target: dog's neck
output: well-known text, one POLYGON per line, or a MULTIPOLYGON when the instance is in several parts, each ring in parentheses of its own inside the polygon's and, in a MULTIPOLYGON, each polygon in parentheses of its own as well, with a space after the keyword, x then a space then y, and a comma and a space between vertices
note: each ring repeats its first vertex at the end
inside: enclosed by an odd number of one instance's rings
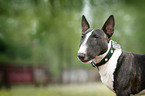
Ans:
POLYGON ((108 44, 108 48, 106 52, 103 54, 95 57, 93 60, 95 63, 99 63, 108 53, 111 47, 111 44, 112 40, 110 40, 108 44))

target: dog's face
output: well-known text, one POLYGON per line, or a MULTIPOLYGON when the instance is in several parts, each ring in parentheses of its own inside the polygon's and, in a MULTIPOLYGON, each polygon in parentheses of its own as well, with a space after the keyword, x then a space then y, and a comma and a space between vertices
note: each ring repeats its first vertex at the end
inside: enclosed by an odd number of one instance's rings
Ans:
POLYGON ((78 53, 78 57, 82 62, 86 63, 94 59, 95 57, 100 55, 106 52, 108 48, 108 43, 110 39, 114 32, 114 17, 112 14, 107 20, 104 25, 101 29, 94 29, 90 28, 90 26, 85 17, 86 16, 82 16, 82 36, 80 42, 80 47, 78 53))

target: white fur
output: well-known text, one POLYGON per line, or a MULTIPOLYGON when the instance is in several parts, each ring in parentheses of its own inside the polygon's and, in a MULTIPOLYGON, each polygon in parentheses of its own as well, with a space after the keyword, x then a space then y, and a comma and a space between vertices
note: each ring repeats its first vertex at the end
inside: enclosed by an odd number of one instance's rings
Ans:
MULTIPOLYGON (((113 86, 114 76, 113 74, 116 68, 117 64, 117 59, 118 61, 120 54, 121 56, 122 50, 120 49, 116 49, 113 54, 112 56, 107 63, 101 66, 99 66, 99 72, 101 76, 101 79, 102 83, 103 83, 112 90, 113 90, 113 86)), ((110 49, 111 45, 110 42, 111 44, 111 40, 108 45, 108 48, 107 52, 100 56, 99 56, 100 60, 104 58, 106 55, 104 54, 107 54, 109 49, 110 49)), ((99 59, 96 59, 97 57, 92 61, 96 61, 95 62, 99 60, 99 59)))
POLYGON ((81 45, 78 51, 78 53, 81 53, 86 54, 87 52, 87 48, 88 48, 87 44, 86 44, 90 36, 94 30, 90 31, 92 32, 87 33, 85 39, 81 45))

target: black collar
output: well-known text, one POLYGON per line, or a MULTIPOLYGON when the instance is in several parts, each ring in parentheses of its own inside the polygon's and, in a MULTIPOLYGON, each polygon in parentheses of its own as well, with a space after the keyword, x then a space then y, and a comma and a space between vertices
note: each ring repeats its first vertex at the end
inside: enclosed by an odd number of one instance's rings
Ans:
POLYGON ((111 46, 108 53, 107 54, 99 63, 95 63, 93 60, 91 63, 93 67, 97 67, 98 69, 98 67, 107 63, 113 54, 115 50, 113 47, 113 43, 112 45, 113 41, 111 41, 111 46))

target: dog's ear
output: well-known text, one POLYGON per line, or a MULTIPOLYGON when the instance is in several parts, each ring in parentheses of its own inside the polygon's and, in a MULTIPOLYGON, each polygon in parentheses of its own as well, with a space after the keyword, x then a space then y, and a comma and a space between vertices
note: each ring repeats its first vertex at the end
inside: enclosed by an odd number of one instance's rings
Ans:
POLYGON ((108 19, 106 21, 102 28, 102 29, 106 34, 106 36, 107 34, 109 41, 114 32, 114 28, 115 24, 114 16, 112 15, 110 15, 108 19))
POLYGON ((82 19, 82 33, 84 33, 88 28, 89 30, 90 26, 88 22, 87 21, 87 20, 83 14, 82 19))

